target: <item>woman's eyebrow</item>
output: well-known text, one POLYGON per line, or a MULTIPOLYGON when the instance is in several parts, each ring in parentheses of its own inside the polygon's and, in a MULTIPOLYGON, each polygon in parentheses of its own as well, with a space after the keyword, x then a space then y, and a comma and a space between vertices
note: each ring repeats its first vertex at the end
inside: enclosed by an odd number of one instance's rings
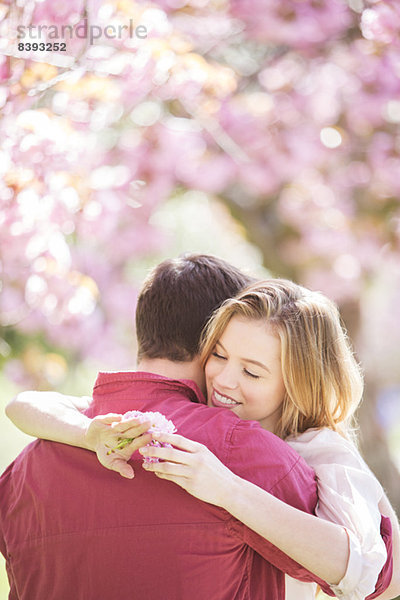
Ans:
MULTIPOLYGON (((262 368, 271 374, 271 372, 269 368, 264 364, 258 361, 251 359, 243 357, 242 356, 241 360, 258 366, 262 368)), ((226 353, 226 350, 223 345, 219 340, 216 344, 216 346, 220 346, 222 350, 226 353)))
POLYGON ((244 358, 243 356, 242 360, 258 366, 262 368, 268 372, 271 373, 270 369, 264 364, 258 361, 252 359, 244 358))

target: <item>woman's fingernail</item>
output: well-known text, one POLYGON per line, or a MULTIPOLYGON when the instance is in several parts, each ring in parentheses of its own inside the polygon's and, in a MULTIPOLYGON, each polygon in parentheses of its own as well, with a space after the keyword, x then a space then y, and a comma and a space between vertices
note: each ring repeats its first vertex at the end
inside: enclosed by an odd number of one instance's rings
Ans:
POLYGON ((152 435, 153 438, 156 439, 160 437, 160 433, 158 432, 153 432, 152 435))

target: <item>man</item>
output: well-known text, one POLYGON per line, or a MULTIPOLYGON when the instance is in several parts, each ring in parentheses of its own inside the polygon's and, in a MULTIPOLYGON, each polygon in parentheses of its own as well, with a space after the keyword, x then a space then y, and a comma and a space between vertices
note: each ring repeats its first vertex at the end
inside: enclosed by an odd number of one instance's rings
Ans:
MULTIPOLYGON (((197 500, 172 483, 160 480, 142 469, 135 454, 133 458, 135 477, 132 482, 102 468, 93 453, 78 448, 41 440, 29 445, 4 473, 0 481, 0 548, 6 558, 11 588, 10 599, 46 599, 50 600, 142 598, 146 600, 185 600, 284 599, 284 571, 308 581, 317 579, 221 509, 197 500)), ((248 277, 218 258, 197 255, 161 263, 145 283, 137 304, 138 372, 99 373, 91 402, 85 416, 73 412, 68 425, 53 439, 88 446, 85 436, 89 417, 111 412, 123 413, 133 408, 142 411, 159 411, 174 423, 180 434, 206 445, 232 470, 297 508, 312 513, 316 502, 316 488, 312 471, 286 444, 253 422, 239 420, 229 411, 206 408, 200 389, 204 383, 198 356, 198 347, 201 330, 214 309, 225 299, 235 294, 250 281, 248 277)))

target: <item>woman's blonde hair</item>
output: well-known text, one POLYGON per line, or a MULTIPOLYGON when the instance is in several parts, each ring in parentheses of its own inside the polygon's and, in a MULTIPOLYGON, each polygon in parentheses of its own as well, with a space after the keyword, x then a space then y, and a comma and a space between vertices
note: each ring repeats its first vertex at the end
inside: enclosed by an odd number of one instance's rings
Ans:
POLYGON ((270 279, 253 284, 235 297, 226 301, 214 314, 204 332, 201 345, 201 359, 204 366, 233 315, 252 320, 264 320, 280 338, 282 372, 286 390, 282 410, 282 414, 275 433, 282 438, 301 433, 310 428, 328 427, 347 436, 351 435, 351 420, 361 400, 363 389, 363 380, 359 366, 355 359, 336 305, 321 293, 312 291, 284 279, 270 279))

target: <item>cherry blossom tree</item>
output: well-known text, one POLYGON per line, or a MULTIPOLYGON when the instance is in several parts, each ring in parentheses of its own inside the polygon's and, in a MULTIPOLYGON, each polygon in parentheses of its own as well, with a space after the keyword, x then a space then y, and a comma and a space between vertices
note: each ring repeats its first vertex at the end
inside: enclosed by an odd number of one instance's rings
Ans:
POLYGON ((366 450, 373 465, 372 449, 382 448, 377 468, 387 465, 384 483, 390 491, 398 481, 376 414, 376 399, 387 381, 400 385, 394 366, 397 359, 400 321, 395 318, 400 286, 399 236, 400 148, 400 4, 394 0, 209 0, 161 0, 152 2, 81 0, 66 2, 23 0, 0 4, 0 149, 1 325, 4 333, 0 353, 15 377, 30 377, 34 385, 49 386, 63 356, 72 361, 87 359, 127 365, 133 352, 125 332, 132 328, 136 262, 165 248, 167 240, 150 218, 163 202, 185 190, 196 189, 223 203, 244 226, 250 240, 262 250, 265 266, 272 272, 324 291, 338 302, 367 373, 367 401, 361 415, 366 450), (370 332, 385 329, 377 339, 370 332))

